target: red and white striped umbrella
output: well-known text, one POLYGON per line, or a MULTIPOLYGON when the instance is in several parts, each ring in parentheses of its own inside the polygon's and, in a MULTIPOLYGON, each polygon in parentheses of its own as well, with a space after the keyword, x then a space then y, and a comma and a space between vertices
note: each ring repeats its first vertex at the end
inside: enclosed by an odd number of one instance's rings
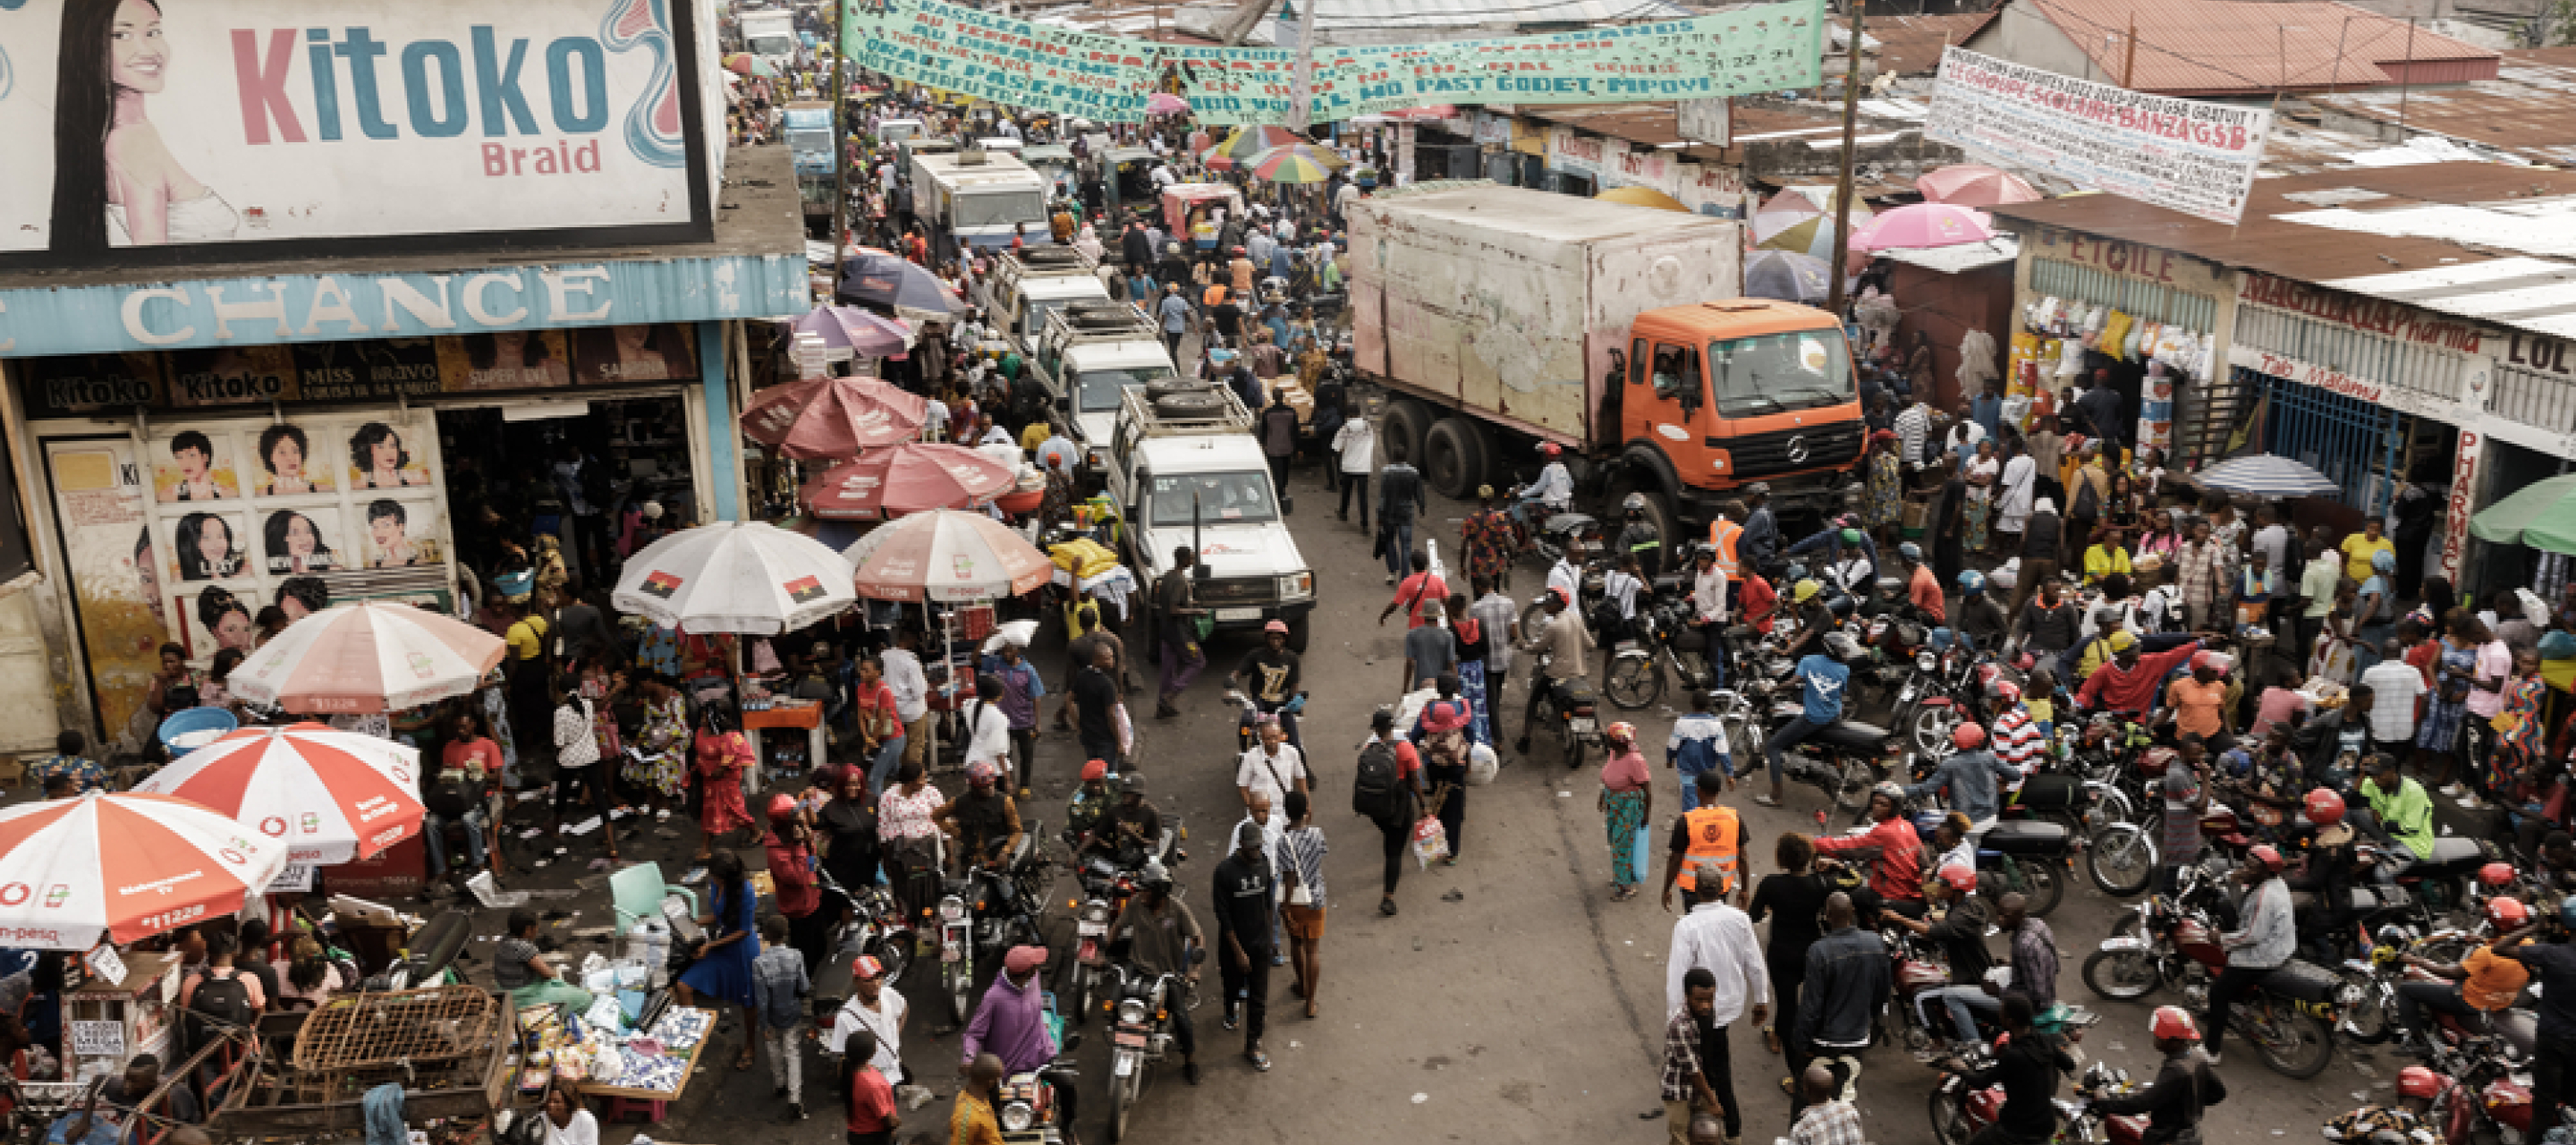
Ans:
POLYGON ((421 829, 424 808, 418 797, 419 755, 417 749, 373 736, 335 730, 316 722, 287 727, 240 729, 168 765, 134 788, 138 791, 178 796, 229 814, 268 841, 288 848, 288 863, 326 866, 370 857, 421 829))
POLYGON ((962 508, 1012 490, 1016 476, 1013 470, 972 448, 948 444, 917 442, 869 450, 857 459, 833 467, 803 487, 803 496, 817 518, 837 520, 868 520, 900 516, 936 508, 962 508))
POLYGON ((1034 590, 1049 579, 1053 567, 1043 553, 1008 527, 982 514, 947 509, 911 514, 860 539, 842 554, 853 564, 858 595, 882 600, 970 602, 999 599, 1034 590))
POLYGON ((823 377, 803 380, 766 390, 741 416, 743 434, 792 458, 845 458, 857 454, 862 448, 891 445, 914 439, 926 418, 927 400, 886 382, 859 377, 823 377))
POLYGON ((97 944, 102 929, 120 944, 236 911, 266 887, 284 865, 287 847, 259 842, 253 831, 216 809, 164 794, 91 794, 76 798, 26 803, 0 809, 0 943, 21 948, 82 951, 97 944))
POLYGON ((469 692, 498 664, 507 646, 503 639, 479 628, 412 605, 390 602, 364 602, 333 607, 294 622, 235 669, 228 684, 233 694, 250 702, 277 705, 292 713, 328 714, 394 711, 469 692))

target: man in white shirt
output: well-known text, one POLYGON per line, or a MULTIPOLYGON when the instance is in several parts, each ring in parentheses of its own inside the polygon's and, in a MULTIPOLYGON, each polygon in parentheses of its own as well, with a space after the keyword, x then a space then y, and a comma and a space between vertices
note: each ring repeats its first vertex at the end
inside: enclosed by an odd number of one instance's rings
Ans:
POLYGON ((1549 570, 1546 584, 1549 589, 1562 590, 1569 602, 1579 600, 1583 569, 1584 550, 1581 541, 1569 537, 1565 554, 1549 570))
POLYGON ((2419 671, 2403 659, 2404 649, 2398 641, 2390 639, 2379 650, 2382 660, 2361 672, 2358 683, 2372 690, 2368 729, 2372 741, 2384 751, 2401 744, 2411 744, 2415 738, 2418 701, 2429 691, 2419 671))
POLYGON ((1667 995, 1675 1012, 1687 1001, 1684 978, 1693 968, 1706 970, 1716 978, 1711 1019, 1714 1034, 1703 1039, 1703 1073, 1723 1106, 1731 1139, 1742 1132, 1739 1104, 1733 1092, 1726 1031, 1749 1007, 1756 1026, 1768 1026, 1771 988, 1761 946, 1748 915, 1723 901, 1728 877, 1713 864, 1702 864, 1694 873, 1694 906, 1674 924, 1667 968, 1667 995))
POLYGON ((850 996, 836 1012, 823 1037, 825 1050, 836 1058, 844 1054, 849 1035, 864 1028, 877 1038, 877 1050, 871 1061, 891 1085, 902 1086, 908 1081, 901 1058, 901 1039, 908 1017, 908 1004, 899 992, 884 983, 884 968, 876 958, 861 955, 854 962, 850 996))
POLYGON ((1516 518, 1533 531, 1542 525, 1549 514, 1560 512, 1571 505, 1573 489, 1570 473, 1562 461, 1560 447, 1551 442, 1543 442, 1539 447, 1541 455, 1547 459, 1535 481, 1520 491, 1520 498, 1513 511, 1516 518))
POLYGON ((1257 797, 1266 795, 1273 806, 1283 801, 1287 790, 1309 791, 1309 777, 1298 748, 1286 745, 1284 731, 1274 719, 1260 722, 1260 743, 1243 754, 1238 771, 1237 786, 1246 810, 1253 808, 1257 797))
POLYGON ((898 632, 896 647, 885 650, 880 656, 884 682, 894 695, 898 720, 904 725, 907 735, 903 759, 909 763, 921 763, 928 746, 929 737, 928 680, 915 648, 919 638, 911 629, 898 632))

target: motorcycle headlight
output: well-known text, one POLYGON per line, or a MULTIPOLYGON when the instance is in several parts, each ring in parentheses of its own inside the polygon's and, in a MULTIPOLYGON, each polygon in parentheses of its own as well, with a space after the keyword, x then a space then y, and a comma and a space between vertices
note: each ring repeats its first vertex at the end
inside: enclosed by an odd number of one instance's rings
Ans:
POLYGON ((939 915, 943 921, 952 922, 962 921, 965 916, 965 907, 963 901, 954 895, 942 899, 938 906, 939 915))
POLYGON ((1083 910, 1082 917, 1085 922, 1106 923, 1110 920, 1110 913, 1108 907, 1104 904, 1095 902, 1086 906, 1083 910))
POLYGON ((1308 599, 1313 596, 1314 578, 1311 571, 1303 571, 1294 574, 1278 577, 1278 592, 1281 599, 1285 601, 1308 599))
POLYGON ((1936 655, 1927 649, 1919 652, 1916 661, 1918 669, 1927 672, 1934 671, 1937 667, 1938 663, 1936 655))
POLYGON ((1148 1012, 1145 1003, 1137 999, 1127 999, 1120 1002, 1117 1009, 1117 1018, 1121 1023, 1134 1024, 1142 1024, 1147 1020, 1148 1012))
POLYGON ((1026 1131, 1035 1123, 1035 1112, 1027 1102, 1013 1101, 1004 1105, 997 1115, 1001 1128, 1007 1132, 1017 1133, 1026 1131))

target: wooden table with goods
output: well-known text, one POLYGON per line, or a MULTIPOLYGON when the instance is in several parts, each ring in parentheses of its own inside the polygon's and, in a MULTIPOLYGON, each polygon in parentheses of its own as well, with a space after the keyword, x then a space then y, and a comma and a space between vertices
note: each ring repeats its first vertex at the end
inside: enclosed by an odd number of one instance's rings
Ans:
POLYGON ((644 1121, 655 1122, 664 1121, 668 1105, 681 1097, 697 1069, 700 1058, 713 1035, 717 1016, 712 1010, 683 1008, 673 1004, 665 1014, 665 1018, 685 1011, 704 1016, 703 1032, 687 1051, 668 1089, 643 1088, 585 1080, 574 1083, 575 1090, 585 1098, 608 1101, 604 1119, 612 1124, 634 1114, 641 1114, 644 1121))

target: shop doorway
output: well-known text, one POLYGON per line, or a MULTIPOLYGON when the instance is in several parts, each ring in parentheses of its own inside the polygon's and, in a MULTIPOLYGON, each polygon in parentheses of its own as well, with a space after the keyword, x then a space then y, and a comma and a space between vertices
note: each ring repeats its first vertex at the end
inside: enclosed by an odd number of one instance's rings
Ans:
POLYGON ((695 502, 685 407, 675 394, 522 405, 439 408, 436 415, 448 476, 458 561, 478 586, 499 563, 505 539, 543 533, 560 539, 570 574, 587 589, 609 589, 646 518, 647 506, 660 506, 659 525, 667 530, 688 527, 695 502))

